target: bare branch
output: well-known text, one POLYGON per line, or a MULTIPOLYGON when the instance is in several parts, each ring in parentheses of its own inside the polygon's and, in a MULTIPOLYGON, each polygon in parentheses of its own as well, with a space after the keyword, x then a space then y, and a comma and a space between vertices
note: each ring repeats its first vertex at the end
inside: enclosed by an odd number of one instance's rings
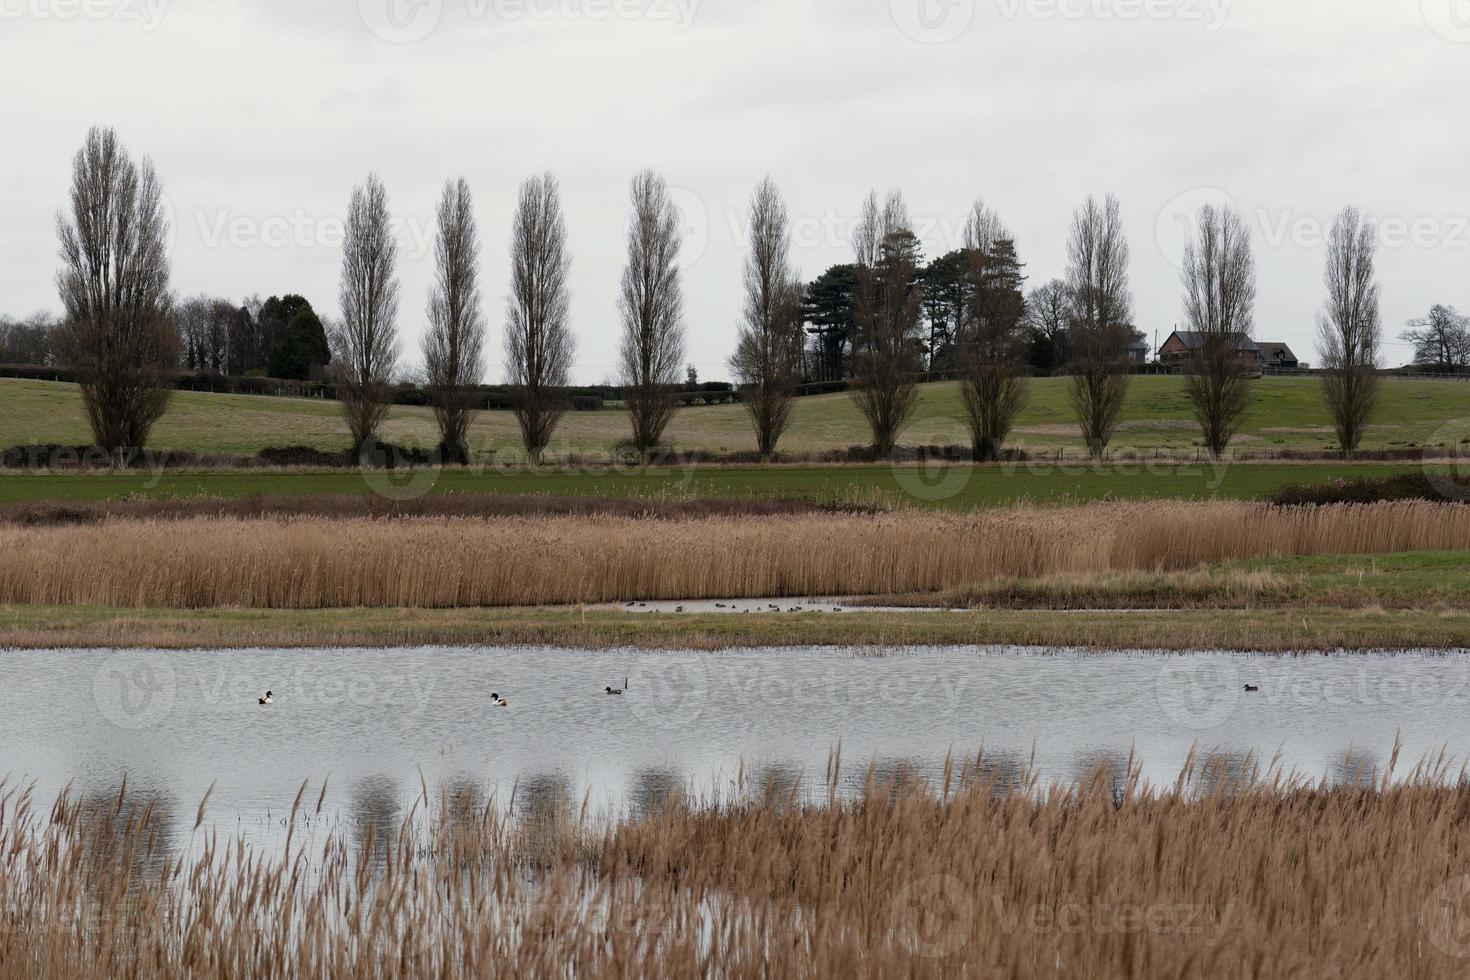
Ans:
POLYGON ((399 285, 395 273, 397 250, 391 227, 386 192, 377 174, 370 174, 364 185, 354 187, 346 220, 340 294, 343 322, 334 333, 334 358, 339 394, 356 453, 376 437, 376 433, 390 405, 392 377, 397 358, 396 318, 398 309, 399 285))
POLYGON ((474 413, 475 387, 482 380, 484 332, 478 284, 480 246, 473 210, 472 196, 465 178, 454 181, 446 181, 437 214, 437 234, 435 246, 436 275, 428 303, 429 327, 424 339, 424 356, 429 396, 441 434, 440 449, 446 461, 469 463, 467 432, 474 413))
POLYGON ((1459 314, 1454 306, 1434 305, 1426 317, 1409 321, 1408 329, 1400 338, 1414 347, 1416 364, 1433 368, 1442 373, 1460 373, 1470 368, 1470 318, 1459 314))
POLYGON ((744 389, 743 402, 752 420, 762 460, 770 459, 787 424, 795 387, 799 383, 804 341, 800 310, 801 286, 791 272, 789 260, 789 225, 786 207, 775 184, 768 177, 755 189, 750 208, 749 250, 744 265, 745 310, 730 368, 744 389))
POLYGON ((72 162, 71 217, 57 215, 62 267, 56 281, 66 316, 63 332, 64 354, 76 375, 96 445, 118 455, 141 450, 152 427, 166 409, 171 392, 171 376, 177 362, 177 347, 170 321, 169 264, 164 242, 168 230, 161 203, 161 188, 149 159, 135 166, 112 129, 92 129, 72 162))
POLYGON ((1318 320, 1319 352, 1323 365, 1323 391, 1335 427, 1341 451, 1348 460, 1354 456, 1377 402, 1379 349, 1381 341, 1379 290, 1375 269, 1376 244, 1373 230, 1357 208, 1347 207, 1337 216, 1329 236, 1324 280, 1328 295, 1326 305, 1318 320))
POLYGON ((570 299, 569 284, 571 261, 557 180, 548 173, 531 178, 522 184, 512 232, 512 270, 511 293, 507 305, 505 346, 509 381, 517 387, 515 412, 528 458, 539 462, 565 409, 563 391, 568 384, 575 343, 569 320, 570 299))
POLYGON ((1248 228, 1232 208, 1217 209, 1208 203, 1199 211, 1197 240, 1189 242, 1184 249, 1182 277, 1186 320, 1196 337, 1185 387, 1211 458, 1219 459, 1236 433, 1249 401, 1250 379, 1254 371, 1254 349, 1247 343, 1253 331, 1256 278, 1248 228))
POLYGON ((1122 227, 1119 201, 1111 193, 1101 207, 1092 197, 1075 213, 1068 247, 1069 263, 1067 281, 1070 305, 1068 336, 1071 371, 1069 397, 1091 455, 1100 460, 1112 438, 1131 380, 1126 360, 1126 348, 1131 332, 1131 297, 1128 274, 1129 248, 1122 227))
POLYGON ((677 408, 677 384, 685 353, 685 330, 680 272, 677 261, 681 243, 678 214, 668 194, 665 181, 651 170, 636 175, 631 184, 632 218, 628 229, 627 264, 622 276, 619 309, 622 321, 621 374, 633 430, 633 445, 643 459, 648 460, 677 408))

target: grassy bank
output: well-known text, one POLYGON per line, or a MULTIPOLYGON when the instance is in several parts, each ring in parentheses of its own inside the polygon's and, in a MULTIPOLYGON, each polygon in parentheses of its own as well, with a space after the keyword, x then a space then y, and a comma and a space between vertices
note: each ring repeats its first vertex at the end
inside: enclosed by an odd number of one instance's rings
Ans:
MULTIPOLYGON (((349 441, 337 404, 328 401, 179 392, 153 434, 154 447, 205 452, 252 454, 268 446, 307 445, 326 450, 342 449, 349 441)), ((1271 378, 1258 381, 1235 448, 1242 451, 1331 449, 1333 431, 1315 378, 1271 378)), ((1380 410, 1364 441, 1364 449, 1406 448, 1431 442, 1446 422, 1466 416, 1467 385, 1455 382, 1386 380, 1380 410)), ((0 446, 28 443, 81 444, 90 438, 77 392, 71 385, 0 378, 0 446)), ((1179 377, 1137 377, 1124 407, 1116 447, 1145 450, 1193 448, 1199 436, 1179 377)), ((846 394, 798 399, 782 449, 794 453, 820 453, 869 442, 864 422, 846 394)), ((667 437, 677 449, 723 453, 752 451, 755 446, 748 419, 738 404, 685 408, 675 416, 667 437)), ((1018 420, 1013 445, 1033 450, 1082 449, 1066 398, 1066 379, 1035 379, 1028 404, 1018 420)), ((921 386, 917 408, 900 441, 903 445, 968 444, 958 384, 938 383, 921 386)), ((567 414, 553 444, 552 454, 605 455, 628 435, 624 414, 610 410, 567 414)), ((509 412, 481 414, 470 432, 470 445, 479 453, 490 453, 520 445, 515 423, 509 412)), ((425 445, 438 439, 429 410, 395 406, 383 433, 392 440, 425 445)))
POLYGON ((1346 555, 1249 559, 1171 573, 1121 572, 997 578, 957 589, 925 594, 878 597, 868 601, 873 605, 923 608, 1084 609, 1259 609, 1311 607, 1349 609, 1417 609, 1427 611, 1452 611, 1470 606, 1470 557, 1463 551, 1346 555))
POLYGON ((0 605, 0 649, 124 648, 157 649, 466 647, 540 645, 585 649, 717 650, 750 647, 983 645, 1174 651, 1225 649, 1272 654, 1329 650, 1470 649, 1470 612, 1362 609, 1224 610, 1059 613, 1031 610, 940 612, 781 613, 738 615, 638 614, 607 610, 519 609, 481 610, 369 609, 305 610, 182 610, 0 605))
POLYGON ((213 496, 237 498, 258 495, 369 494, 403 496, 456 493, 575 496, 784 498, 823 502, 879 502, 939 509, 964 510, 1028 501, 1046 503, 1159 499, 1260 499, 1285 486, 1359 478, 1381 478, 1420 471, 1420 466, 1399 464, 1291 463, 1240 463, 1223 466, 1126 463, 1095 465, 1076 459, 1065 462, 1001 465, 937 464, 933 465, 723 466, 658 467, 629 470, 593 466, 572 471, 554 467, 532 470, 519 468, 449 469, 396 475, 383 472, 259 470, 255 471, 46 473, 0 472, 0 504, 32 501, 213 496))
POLYGON ((1463 837, 1470 792, 1439 770, 1417 772, 1403 785, 1284 785, 1224 760, 1190 760, 1173 787, 1152 791, 1125 764, 1099 766, 1089 781, 1041 793, 1010 759, 981 756, 957 759, 940 786, 869 780, 854 798, 837 798, 840 764, 829 763, 827 800, 738 782, 717 799, 691 798, 676 791, 641 817, 578 813, 571 799, 543 798, 518 811, 469 787, 431 799, 427 789, 401 825, 315 826, 329 788, 303 785, 285 826, 313 826, 312 841, 272 849, 212 834, 207 797, 179 843, 153 802, 116 791, 103 799, 66 794, 52 806, 11 789, 0 801, 0 912, 7 922, 0 978, 484 976, 670 977, 1002 976, 1014 978, 1414 977, 1429 980, 1464 976, 1463 924, 1470 905, 1463 877, 1463 837))

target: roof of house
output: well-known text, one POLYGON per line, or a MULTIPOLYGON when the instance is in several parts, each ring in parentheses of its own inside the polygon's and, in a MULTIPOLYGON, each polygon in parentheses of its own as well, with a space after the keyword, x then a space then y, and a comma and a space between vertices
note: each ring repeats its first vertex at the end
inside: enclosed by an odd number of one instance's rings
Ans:
POLYGON ((1256 344, 1263 355, 1269 360, 1296 362, 1299 360, 1287 343, 1261 341, 1256 344))
MULTIPOLYGON (((1174 331, 1171 337, 1178 337, 1187 348, 1195 350, 1203 346, 1206 335, 1200 332, 1188 331, 1174 331)), ((1235 335, 1236 349, 1243 351, 1259 351, 1258 345, 1245 334, 1241 333, 1235 335)))

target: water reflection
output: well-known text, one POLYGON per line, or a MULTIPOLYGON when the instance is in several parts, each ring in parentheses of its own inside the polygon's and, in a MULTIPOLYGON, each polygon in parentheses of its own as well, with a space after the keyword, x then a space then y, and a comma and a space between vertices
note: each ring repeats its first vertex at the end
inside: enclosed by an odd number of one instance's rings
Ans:
POLYGON ((754 803, 779 809, 800 802, 805 780, 803 771, 792 763, 771 763, 753 770, 746 782, 746 787, 754 803))
POLYGON ((464 775, 449 780, 441 786, 439 802, 439 821, 446 829, 452 831, 470 831, 479 823, 489 800, 486 787, 478 781, 464 775))
POLYGON ((632 774, 629 794, 630 814, 638 819, 651 818, 663 813, 667 805, 683 796, 686 784, 684 776, 673 768, 655 768, 640 769, 632 774))
POLYGON ((1138 771, 1131 753, 1103 749, 1084 752, 1069 767, 1072 782, 1078 785, 1101 789, 1111 797, 1116 805, 1121 805, 1138 771))
MULTIPOLYGON (((124 865, 134 878, 144 875, 156 878, 174 857, 180 834, 177 804, 171 795, 154 780, 123 778, 113 787, 94 787, 78 791, 69 801, 79 842, 83 845, 88 864, 100 875, 104 868, 120 869, 124 865)), ((89 875, 87 879, 89 885, 95 876, 89 875)))
POLYGON ((934 767, 912 758, 889 758, 874 760, 860 771, 850 773, 845 779, 846 795, 865 799, 871 802, 891 802, 902 794, 921 788, 933 789, 934 767))
POLYGON ((1023 792, 1033 784, 1034 759, 1015 751, 982 751, 975 759, 964 761, 955 789, 966 789, 972 784, 989 787, 990 792, 997 797, 1023 792))
POLYGON ((403 811, 401 783, 388 775, 375 775, 356 780, 351 787, 348 808, 349 825, 353 844, 358 855, 375 869, 381 869, 389 858, 403 819, 403 811))
POLYGON ((1199 756, 1186 771, 1184 781, 1186 788, 1203 797, 1218 795, 1230 796, 1254 782, 1261 774, 1259 759, 1254 753, 1242 751, 1212 751, 1199 756))
POLYGON ((520 851, 526 856, 528 865, 550 864, 559 848, 564 847, 574 831, 574 819, 578 816, 573 807, 573 783, 566 774, 558 772, 532 773, 516 784, 515 795, 516 832, 520 851))
POLYGON ((830 648, 713 653, 594 653, 540 649, 221 651, 155 656, 176 679, 166 712, 129 714, 107 699, 115 667, 106 651, 7 652, 0 660, 10 698, 32 710, 0 714, 0 771, 47 803, 70 783, 106 800, 130 773, 130 791, 168 811, 167 834, 189 847, 198 802, 213 785, 206 817, 217 830, 274 842, 289 832, 308 847, 334 828, 381 860, 408 813, 459 823, 487 803, 536 833, 557 834, 589 805, 645 817, 662 813, 679 794, 780 804, 875 792, 886 798, 895 785, 922 780, 938 795, 981 783, 1007 794, 1100 777, 1112 794, 1126 792, 1130 779, 1168 789, 1182 777, 1195 793, 1233 792, 1252 770, 1291 772, 1306 781, 1350 785, 1407 775, 1420 759, 1448 748, 1453 779, 1470 746, 1470 655, 1320 656, 1284 659, 1213 653, 1184 657, 958 647, 863 653, 830 648), (268 715, 230 692, 255 690, 261 678, 293 678, 268 715), (342 690, 375 691, 401 700, 402 711, 383 711, 381 699, 319 696, 342 690), (635 681, 622 698, 599 697, 613 666, 635 681), (508 709, 487 713, 483 695, 493 689, 511 694, 508 709), (690 682, 681 685, 637 684, 661 669, 690 682), (1270 671, 1261 697, 1245 697, 1240 688, 1270 671), (302 781, 310 782, 294 824, 287 817, 302 781), (1401 734, 1404 747, 1392 767, 1388 755, 1401 734), (326 775, 334 780, 316 813, 326 775))
POLYGON ((1329 767, 1326 779, 1329 785, 1342 787, 1361 788, 1370 788, 1377 784, 1381 778, 1380 767, 1380 757, 1369 751, 1350 746, 1346 750, 1334 757, 1329 767))

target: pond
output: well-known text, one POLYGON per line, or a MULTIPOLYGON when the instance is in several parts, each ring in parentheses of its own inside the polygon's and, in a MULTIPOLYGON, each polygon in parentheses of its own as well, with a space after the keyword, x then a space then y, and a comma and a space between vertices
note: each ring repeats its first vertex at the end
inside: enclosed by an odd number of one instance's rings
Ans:
POLYGON ((222 831, 267 836, 277 832, 303 780, 313 808, 327 779, 324 809, 346 819, 396 820, 421 793, 471 788, 482 797, 535 799, 640 813, 675 789, 728 794, 738 781, 823 792, 830 751, 840 743, 844 790, 859 788, 870 763, 881 773, 941 775, 947 754, 973 759, 983 746, 991 771, 1014 774, 1030 765, 1043 781, 1079 779, 1101 765, 1122 767, 1132 752, 1152 784, 1171 785, 1192 750, 1238 768, 1250 755, 1314 779, 1341 781, 1381 776, 1398 738, 1403 742, 1398 774, 1444 748, 1459 761, 1470 749, 1470 654, 1417 654, 1274 657, 1205 652, 1185 656, 961 647, 888 650, 783 649, 700 654, 614 650, 448 649, 161 652, 66 651, 7 652, 0 656, 7 710, 0 717, 0 772, 48 801, 68 783, 83 796, 115 797, 125 775, 129 794, 155 799, 186 831, 210 786, 209 817, 222 831), (275 703, 256 704, 269 688, 275 703))

